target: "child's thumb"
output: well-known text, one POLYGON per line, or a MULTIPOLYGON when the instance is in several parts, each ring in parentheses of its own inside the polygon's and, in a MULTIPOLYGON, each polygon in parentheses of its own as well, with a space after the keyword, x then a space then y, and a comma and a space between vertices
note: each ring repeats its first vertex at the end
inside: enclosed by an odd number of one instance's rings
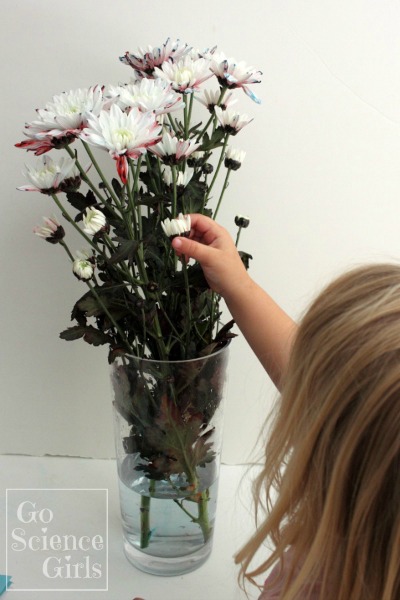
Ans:
POLYGON ((192 258, 199 262, 199 263, 206 262, 210 252, 210 248, 205 245, 184 237, 177 237, 173 239, 172 244, 173 247, 178 254, 182 254, 187 257, 192 258))

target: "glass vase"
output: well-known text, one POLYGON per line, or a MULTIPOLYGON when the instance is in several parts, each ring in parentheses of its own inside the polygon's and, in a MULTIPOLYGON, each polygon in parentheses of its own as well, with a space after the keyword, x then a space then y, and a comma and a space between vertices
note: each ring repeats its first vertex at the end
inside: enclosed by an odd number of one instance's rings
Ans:
POLYGON ((222 434, 223 401, 225 397, 228 350, 226 346, 212 354, 196 359, 170 362, 142 359, 129 356, 120 357, 111 365, 116 451, 124 551, 129 561, 139 569, 157 575, 172 576, 192 571, 205 562, 212 549, 217 497, 222 434))

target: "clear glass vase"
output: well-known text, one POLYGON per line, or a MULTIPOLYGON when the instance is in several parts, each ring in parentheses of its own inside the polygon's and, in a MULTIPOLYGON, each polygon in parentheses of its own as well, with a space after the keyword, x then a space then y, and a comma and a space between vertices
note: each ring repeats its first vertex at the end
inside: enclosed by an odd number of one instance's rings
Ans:
POLYGON ((222 432, 223 402, 226 389, 228 345, 212 354, 198 359, 172 362, 148 360, 127 356, 119 358, 111 365, 116 449, 124 550, 129 561, 139 569, 157 575, 171 576, 186 573, 199 567, 208 557, 212 548, 217 498, 222 432))

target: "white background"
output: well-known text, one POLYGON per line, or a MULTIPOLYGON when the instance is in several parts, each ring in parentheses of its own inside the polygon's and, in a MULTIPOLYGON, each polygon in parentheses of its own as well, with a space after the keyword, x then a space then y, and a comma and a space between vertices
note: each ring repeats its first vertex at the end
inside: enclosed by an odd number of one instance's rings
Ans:
MULTIPOLYGON (((0 453, 47 454, 94 457, 114 456, 106 350, 90 347, 81 341, 67 342, 58 339, 58 333, 70 324, 70 309, 83 292, 82 285, 73 278, 61 248, 48 245, 32 234, 32 227, 54 211, 48 196, 15 191, 25 181, 21 173, 25 162, 31 163, 34 157, 12 146, 22 139, 23 122, 35 119, 34 109, 44 106, 54 94, 97 83, 116 83, 130 79, 131 72, 117 58, 128 50, 133 52, 140 46, 161 45, 167 37, 177 37, 200 49, 217 44, 219 49, 264 71, 263 82, 254 89, 264 102, 259 107, 241 93, 240 109, 255 119, 235 140, 235 145, 248 151, 243 168, 234 175, 218 220, 234 233, 233 218, 238 213, 250 215, 251 227, 242 233, 241 248, 252 254, 251 273, 296 319, 324 284, 348 266, 366 261, 397 260, 400 252, 399 225, 400 203, 400 4, 393 0, 247 0, 243 5, 225 0, 180 1, 87 0, 2 0, 0 29, 2 93, 1 176, 1 376, 0 453)), ((232 464, 255 460, 254 444, 276 393, 243 339, 239 338, 232 343, 223 461, 232 464)))

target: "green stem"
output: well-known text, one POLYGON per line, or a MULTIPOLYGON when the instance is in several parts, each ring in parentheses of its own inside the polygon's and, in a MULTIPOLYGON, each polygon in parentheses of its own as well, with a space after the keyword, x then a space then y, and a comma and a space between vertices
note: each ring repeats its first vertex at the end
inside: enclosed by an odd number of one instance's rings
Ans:
MULTIPOLYGON (((105 261, 109 260, 107 256, 95 242, 79 227, 75 221, 67 211, 61 202, 58 198, 56 194, 51 195, 56 204, 63 215, 67 220, 85 240, 105 261)), ((125 267, 123 273, 120 268, 116 267, 117 272, 121 273, 121 276, 127 275, 125 267)), ((135 281, 131 278, 131 284, 134 285, 135 281)), ((110 242, 112 244, 111 239, 110 242)), ((130 278, 130 272, 129 275, 130 278)))
POLYGON ((113 317, 106 307, 103 303, 100 297, 90 282, 86 280, 86 282, 92 293, 99 305, 107 316, 117 331, 121 339, 125 345, 129 353, 132 353, 132 348, 129 343, 123 331, 113 317))
POLYGON ((184 131, 185 139, 189 139, 189 130, 192 111, 193 103, 193 99, 194 93, 191 93, 190 96, 189 105, 187 97, 188 98, 187 94, 183 94, 184 106, 184 131))
POLYGON ((185 350, 185 354, 184 358, 188 358, 188 352, 190 340, 191 325, 192 319, 191 305, 190 294, 189 281, 188 277, 186 260, 183 256, 182 261, 182 269, 184 278, 187 308, 187 316, 188 322, 186 326, 186 335, 185 350))
POLYGON ((129 206, 130 208, 130 213, 132 216, 133 225, 130 219, 127 224, 131 234, 131 239, 137 239, 136 233, 137 231, 137 225, 136 210, 132 188, 130 182, 131 176, 130 172, 128 176, 128 181, 126 185, 127 189, 129 206))
POLYGON ((80 163, 77 157, 77 153, 72 150, 69 146, 66 146, 66 150, 71 158, 73 158, 78 169, 80 173, 82 181, 84 181, 97 197, 101 204, 107 205, 106 201, 101 194, 96 186, 95 186, 87 175, 85 170, 80 163))
POLYGON ((214 321, 214 316, 215 310, 214 310, 216 298, 218 298, 213 290, 211 294, 211 298, 210 325, 210 334, 211 338, 213 337, 214 321))
MULTIPOLYGON (((148 330, 149 335, 155 338, 157 343, 161 358, 163 360, 167 359, 167 354, 159 320, 156 314, 153 322, 155 334, 148 330)), ((148 276, 146 270, 143 252, 143 247, 140 243, 136 254, 137 260, 137 266, 140 277, 145 287, 148 282, 148 276)), ((140 227, 137 222, 136 213, 135 201, 132 187, 128 180, 127 188, 129 201, 133 218, 135 231, 138 231, 140 227)), ((146 340, 143 340, 144 345, 146 340)), ((141 220, 140 216, 138 220, 141 220)), ((129 175, 131 178, 131 173, 129 175)), ((134 188, 135 183, 133 185, 134 188)))
MULTIPOLYGON (((211 122, 214 121, 213 133, 215 130, 215 125, 216 119, 215 115, 214 110, 213 110, 210 117, 205 126, 200 133, 199 133, 197 137, 197 141, 199 141, 203 136, 207 130, 211 122)), ((228 88, 222 88, 221 91, 219 98, 217 102, 217 106, 220 106, 221 103, 227 89, 228 88)))
POLYGON ((140 547, 144 548, 148 547, 150 539, 151 534, 150 529, 150 502, 151 500, 149 496, 141 495, 140 518, 140 547))
POLYGON ((171 165, 171 169, 173 184, 173 197, 172 214, 172 218, 176 218, 177 216, 177 180, 176 167, 175 165, 171 165))
POLYGON ((228 186, 228 182, 231 171, 230 167, 229 169, 228 167, 227 171, 223 186, 221 192, 216 208, 213 215, 213 219, 215 220, 221 204, 224 194, 228 186))
MULTIPOLYGON (((92 294, 95 298, 98 304, 109 319, 112 324, 115 328, 129 353, 132 353, 132 348, 129 343, 124 333, 116 322, 99 295, 97 293, 94 287, 90 282, 91 281, 86 280, 85 282, 89 288, 92 294)), ((64 241, 61 241, 60 244, 64 249, 73 263, 75 259, 72 254, 67 245, 64 241)))
MULTIPOLYGON (((160 193, 160 191, 157 184, 158 183, 154 177, 150 177, 150 183, 153 193, 156 194, 160 193)), ((152 173, 153 171, 148 153, 146 153, 145 157, 148 173, 152 173)))
POLYGON ((60 210, 63 215, 67 220, 79 233, 91 247, 101 254, 103 254, 98 247, 88 235, 79 227, 66 210, 58 198, 56 194, 52 193, 51 196, 60 210))
POLYGON ((91 161, 103 183, 108 192, 110 196, 118 207, 120 205, 119 200, 115 193, 113 189, 109 184, 101 169, 96 160, 89 146, 85 141, 81 140, 84 147, 91 161))
POLYGON ((197 518, 188 511, 183 505, 183 501, 179 501, 179 500, 175 498, 174 501, 185 514, 194 522, 198 521, 197 520, 197 518))
POLYGON ((132 193, 133 210, 137 209, 136 212, 138 231, 138 236, 141 249, 142 247, 142 218, 141 209, 140 205, 136 201, 136 194, 138 190, 138 184, 142 160, 143 156, 140 156, 137 162, 136 168, 135 170, 134 162, 129 158, 129 162, 133 180, 132 189, 131 193, 132 193))
POLYGON ((149 495, 141 495, 140 518, 140 547, 144 548, 148 547, 150 540, 151 536, 150 523, 150 511, 151 499, 154 495, 155 487, 155 480, 150 479, 149 484, 149 495))
POLYGON ((197 493, 198 498, 195 501, 198 507, 198 516, 196 517, 185 508, 183 504, 184 498, 181 502, 177 499, 174 499, 174 501, 185 514, 190 518, 192 522, 198 524, 201 529, 203 536, 204 543, 206 543, 210 538, 212 532, 212 528, 210 524, 208 509, 209 495, 209 490, 208 489, 197 493))
MULTIPOLYGON (((122 277, 125 277, 130 285, 134 288, 138 287, 142 283, 140 279, 136 279, 129 270, 125 263, 122 261, 118 264, 121 266, 116 266, 117 271, 119 271, 122 277)), ((116 249, 109 235, 105 234, 104 233, 103 238, 105 243, 111 255, 116 249)), ((125 283, 123 283, 123 284, 125 288, 125 283)))
POLYGON ((212 532, 212 528, 210 524, 208 512, 209 493, 208 488, 200 493, 200 497, 198 503, 198 516, 197 521, 201 529, 203 534, 203 538, 205 543, 209 540, 212 532))
POLYGON ((189 111, 188 116, 188 122, 190 126, 190 124, 192 115, 193 105, 194 96, 194 92, 193 91, 190 95, 189 111))
POLYGON ((60 241, 59 243, 64 249, 67 253, 72 263, 75 259, 74 257, 70 251, 67 245, 64 241, 60 241))
POLYGON ((242 229, 242 227, 239 227, 238 230, 235 243, 235 246, 237 249, 239 241, 242 229))
POLYGON ((180 338, 180 334, 171 320, 169 316, 164 307, 162 299, 161 299, 159 294, 156 294, 156 297, 160 310, 170 326, 173 332, 174 332, 178 339, 180 338))
POLYGON ((168 119, 173 130, 176 135, 178 135, 178 131, 170 113, 168 113, 168 119))
POLYGON ((212 180, 210 185, 208 189, 206 201, 208 199, 211 191, 217 179, 219 172, 219 171, 224 160, 225 152, 229 137, 228 133, 225 138, 223 146, 221 152, 218 164, 216 169, 212 180))

